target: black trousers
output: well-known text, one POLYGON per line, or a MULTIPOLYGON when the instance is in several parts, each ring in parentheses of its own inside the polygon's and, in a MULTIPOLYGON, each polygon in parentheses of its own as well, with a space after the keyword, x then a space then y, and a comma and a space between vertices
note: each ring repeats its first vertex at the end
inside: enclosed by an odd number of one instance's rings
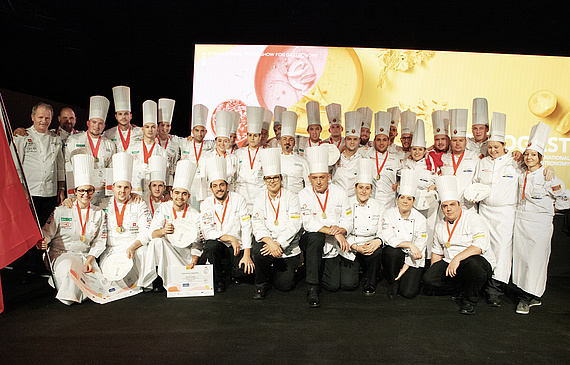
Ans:
POLYGON ((276 258, 270 255, 262 255, 260 250, 264 247, 264 242, 258 242, 254 241, 252 248, 252 256, 255 266, 255 279, 254 283, 257 285, 267 284, 273 282, 277 290, 284 291, 291 291, 296 285, 295 277, 296 269, 300 267, 301 263, 301 255, 285 258, 276 258))
POLYGON ((492 268, 488 261, 481 255, 475 255, 467 258, 461 261, 455 277, 446 276, 446 270, 449 264, 443 260, 438 261, 425 271, 423 277, 424 287, 426 294, 437 295, 442 295, 461 292, 462 300, 475 304, 478 302, 482 290, 486 283, 492 277, 492 268))
POLYGON ((378 274, 382 264, 382 255, 383 249, 381 245, 379 248, 375 250, 372 254, 368 255, 364 255, 360 253, 356 253, 356 257, 360 264, 365 270, 365 277, 366 283, 376 287, 378 274))
POLYGON ((319 276, 323 259, 322 258, 323 249, 325 242, 325 234, 320 232, 305 232, 301 237, 300 242, 300 246, 304 253, 305 260, 306 282, 312 285, 318 285, 320 281, 319 276))
MULTIPOLYGON (((382 260, 385 274, 388 284, 393 284, 400 271, 404 264, 405 254, 401 248, 396 248, 389 246, 385 246, 383 249, 383 256, 382 260)), ((413 298, 418 295, 421 287, 421 281, 424 270, 423 268, 417 268, 409 267, 402 277, 399 280, 399 294, 406 298, 413 298)))
POLYGON ((233 247, 227 247, 224 242, 217 240, 205 240, 203 252, 199 260, 199 264, 204 264, 207 262, 214 265, 214 282, 217 283, 224 280, 223 273, 223 259, 227 258, 230 262, 232 278, 239 278, 249 276, 243 271, 243 267, 238 267, 240 261, 243 257, 243 250, 236 256, 234 256, 233 247))
POLYGON ((339 255, 333 258, 323 259, 321 275, 323 288, 329 291, 333 292, 338 290, 349 291, 357 289, 359 285, 359 260, 351 261, 339 255))

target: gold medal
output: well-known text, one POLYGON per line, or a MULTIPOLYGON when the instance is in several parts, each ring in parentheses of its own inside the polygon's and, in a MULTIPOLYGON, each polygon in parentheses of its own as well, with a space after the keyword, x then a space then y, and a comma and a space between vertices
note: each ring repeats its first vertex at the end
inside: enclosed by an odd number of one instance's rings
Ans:
POLYGON ((450 242, 446 242, 445 245, 446 248, 449 248, 451 246, 450 242))
POLYGON ((124 232, 124 227, 122 226, 118 226, 116 229, 117 232, 120 233, 124 232))
POLYGON ((277 226, 279 225, 279 221, 277 219, 274 221, 274 225, 277 226))
POLYGON ((98 163, 99 162, 99 158, 97 157, 95 157, 94 160, 95 163, 98 163))
POLYGON ((325 212, 322 213, 322 218, 325 219, 327 218, 327 216, 325 212))
POLYGON ((252 175, 256 172, 253 170, 251 170, 249 171, 250 175, 252 175))
POLYGON ((86 240, 86 237, 83 235, 80 236, 80 241, 83 242, 87 241, 86 240))
POLYGON ((143 169, 147 169, 148 168, 148 164, 147 163, 143 163, 142 165, 143 169))
POLYGON ((378 180, 380 180, 380 174, 378 174, 376 178, 378 180))

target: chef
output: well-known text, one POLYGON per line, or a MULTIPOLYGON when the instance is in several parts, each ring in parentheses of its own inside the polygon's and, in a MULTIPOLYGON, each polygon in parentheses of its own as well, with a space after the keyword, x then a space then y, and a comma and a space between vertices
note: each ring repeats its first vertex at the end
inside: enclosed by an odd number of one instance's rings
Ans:
POLYGON ((400 122, 401 116, 401 112, 398 106, 387 108, 387 112, 390 113, 390 124, 389 139, 388 152, 400 154, 403 148, 395 143, 395 139, 398 134, 398 126, 400 122))
POLYGON ((149 158, 149 191, 148 195, 145 195, 144 199, 150 211, 151 217, 153 217, 155 212, 163 202, 170 200, 170 195, 165 193, 166 185, 167 165, 167 161, 165 157, 156 155, 149 158))
POLYGON ((143 195, 147 193, 148 181, 148 159, 152 156, 157 155, 166 157, 166 152, 157 141, 157 103, 151 100, 148 100, 143 103, 143 132, 144 136, 141 141, 135 141, 131 142, 127 151, 133 158, 133 173, 132 178, 134 192, 143 195))
POLYGON ((457 176, 448 175, 436 177, 436 185, 441 201, 441 206, 445 219, 437 222, 432 249, 431 265, 424 274, 423 278, 425 294, 454 294, 461 293, 460 314, 475 314, 475 307, 479 299, 479 295, 486 283, 491 277, 495 259, 489 240, 487 228, 483 219, 475 211, 462 209, 462 205, 458 191, 457 176))
POLYGON ((532 128, 524 155, 524 164, 525 172, 518 177, 518 195, 519 199, 516 211, 513 241, 513 259, 512 282, 520 289, 519 300, 516 310, 517 314, 528 314, 530 307, 542 305, 541 298, 546 288, 548 262, 551 250, 551 240, 553 232, 553 217, 555 208, 559 210, 570 208, 570 193, 558 177, 546 182, 542 160, 550 134, 551 128, 544 123, 540 122, 532 128))
MULTIPOLYGON (((82 151, 94 157, 94 165, 96 169, 102 169, 112 167, 112 157, 115 153, 116 146, 114 142, 102 135, 110 103, 108 99, 103 96, 92 96, 90 99, 89 118, 87 125, 88 129, 86 132, 82 132, 72 135, 68 139, 65 150, 66 170, 72 171, 71 156, 76 153, 82 151)), ((98 204, 105 195, 105 186, 96 186, 96 190, 93 199, 93 203, 98 204)))
POLYGON ((187 141, 187 139, 170 134, 172 124, 172 120, 175 103, 175 100, 166 98, 162 98, 158 100, 158 113, 157 136, 157 140, 160 146, 165 150, 168 166, 167 186, 172 186, 175 167, 179 157, 180 141, 187 141))
MULTIPOLYGON (((107 225, 105 212, 91 203, 94 191, 93 181, 94 161, 91 155, 81 154, 72 157, 75 191, 77 199, 72 208, 58 206, 42 228, 43 239, 38 242, 37 247, 48 252, 44 258, 52 272, 57 292, 56 298, 66 305, 84 302, 88 298, 72 280, 70 270, 72 263, 80 264, 86 274, 93 271, 101 272, 96 260, 106 248, 107 225)), ((54 285, 50 279, 50 285, 54 285)))
POLYGON ((489 130, 488 109, 488 103, 486 98, 474 98, 472 106, 472 131, 473 137, 467 139, 467 144, 466 149, 476 152, 478 155, 483 157, 488 156, 487 147, 488 134, 489 130))
POLYGON ((300 135, 296 136, 296 147, 295 152, 297 152, 300 156, 304 156, 307 148, 309 147, 321 145, 323 142, 320 137, 322 130, 321 122, 320 117, 320 104, 316 101, 310 101, 306 103, 307 127, 307 132, 310 136, 302 136, 300 135))
POLYGON ((419 293, 421 280, 424 271, 427 240, 427 233, 426 218, 413 207, 417 190, 417 172, 405 168, 401 173, 401 179, 399 185, 398 205, 385 211, 382 217, 382 237, 385 243, 383 250, 383 265, 389 286, 387 294, 391 300, 399 294, 408 299, 414 298, 419 293))
POLYGON ((363 120, 362 125, 360 131, 360 140, 359 147, 372 147, 372 141, 370 141, 371 127, 372 120, 373 116, 373 110, 368 107, 361 107, 356 110, 363 115, 363 120))
POLYGON ((475 172, 476 166, 479 161, 479 153, 472 151, 466 149, 466 133, 468 113, 468 109, 451 109, 451 149, 442 156, 443 165, 440 170, 443 176, 457 176, 458 180, 458 193, 464 209, 470 209, 476 211, 477 205, 465 199, 463 194, 468 185, 470 184, 475 172))
POLYGON ((281 152, 281 166, 282 186, 295 194, 299 193, 302 189, 310 184, 308 179, 309 171, 308 162, 305 158, 294 152, 295 146, 295 136, 297 121, 297 113, 290 111, 282 111, 282 122, 281 137, 279 141, 281 152))
POLYGON ((401 113, 401 134, 400 139, 402 146, 401 151, 398 151, 401 161, 410 155, 411 145, 414 130, 416 122, 416 113, 407 110, 401 113))
POLYGON ((235 181, 235 191, 244 197, 248 206, 248 211, 251 213, 253 206, 253 202, 260 193, 264 186, 262 165, 259 156, 259 152, 263 149, 261 145, 261 131, 265 110, 263 107, 251 106, 246 106, 247 118, 247 133, 248 145, 239 149, 236 153, 237 160, 238 160, 236 180, 235 181))
MULTIPOLYGON (((188 160, 180 160, 176 166, 172 189, 172 200, 162 203, 155 213, 150 226, 151 238, 143 265, 141 286, 149 287, 157 277, 161 278, 165 289, 176 284, 169 280, 169 268, 175 266, 183 266, 193 268, 197 263, 202 253, 202 243, 200 239, 199 224, 199 213, 189 205, 190 188, 197 166, 188 160), (189 241, 181 241, 181 231, 185 232, 182 237, 195 237, 189 241)), ((155 283, 155 291, 159 291, 155 283)))
POLYGON ((212 195, 206 198, 201 204, 200 217, 200 224, 205 240, 202 261, 214 264, 214 280, 216 293, 223 293, 226 289, 226 283, 223 275, 222 258, 229 258, 231 265, 231 277, 238 282, 243 278, 253 273, 254 269, 254 264, 251 258, 252 232, 251 217, 244 197, 237 193, 229 191, 228 186, 227 163, 222 157, 215 157, 208 160, 207 169, 207 175, 212 195))
MULTIPOLYGON (((69 136, 78 133, 78 131, 74 129, 76 122, 76 118, 75 113, 71 107, 63 107, 60 111, 58 118, 58 127, 49 130, 61 138, 63 143, 64 149, 69 136)), ((17 127, 13 132, 14 135, 23 136, 28 136, 26 129, 22 127, 17 127)))
POLYGON ((239 148, 238 144, 237 143, 237 133, 241 120, 241 115, 239 112, 235 111, 231 111, 231 113, 233 121, 231 125, 229 141, 227 152, 229 154, 234 154, 239 148))
MULTIPOLYGON (((230 133, 236 120, 235 112, 221 110, 216 112, 216 127, 215 148, 205 154, 203 158, 206 166, 210 163, 210 159, 214 157, 221 157, 225 159, 226 163, 226 172, 225 181, 229 184, 228 189, 231 191, 235 191, 235 180, 238 164, 236 153, 230 153, 230 133)), ((211 196, 211 188, 207 195, 211 196)))
POLYGON ((341 116, 342 116, 341 105, 336 103, 328 104, 325 109, 327 114, 327 117, 329 121, 329 130, 330 136, 325 141, 332 144, 340 150, 344 145, 344 139, 342 136, 342 132, 343 130, 341 116))
POLYGON ((112 88, 115 108, 115 117, 118 123, 116 127, 111 128, 104 133, 104 137, 111 139, 116 145, 116 151, 121 152, 127 151, 132 141, 133 142, 143 140, 143 132, 141 128, 131 124, 132 118, 130 96, 130 88, 126 86, 117 86, 112 88))
POLYGON ((374 148, 364 150, 360 150, 364 157, 374 161, 377 172, 374 187, 374 197, 380 204, 383 210, 387 209, 396 205, 396 197, 395 193, 396 175, 401 168, 400 160, 396 154, 387 151, 389 140, 390 121, 391 113, 380 111, 375 114, 375 129, 374 148))
POLYGON ((373 181, 375 177, 375 167, 373 161, 369 159, 359 159, 357 169, 357 176, 354 188, 356 193, 350 200, 353 211, 353 229, 347 237, 347 240, 351 248, 352 256, 357 259, 356 263, 361 265, 365 274, 365 280, 363 292, 366 296, 374 295, 377 283, 377 277, 381 266, 382 254, 381 225, 382 209, 377 201, 371 198, 372 188, 373 181))
MULTIPOLYGON (((150 235, 149 229, 152 217, 145 202, 134 203, 130 198, 131 190, 132 156, 125 152, 119 152, 113 156, 113 197, 105 198, 100 205, 107 215, 107 225, 108 231, 106 248, 100 259, 101 267, 105 267, 105 262, 113 256, 125 256, 133 261, 133 266, 138 274, 142 274, 142 267, 150 235)), ((142 285, 142 277, 139 276, 138 285, 142 285)))
POLYGON ((426 162, 428 165, 428 169, 434 173, 439 175, 441 171, 441 167, 443 166, 442 155, 448 152, 450 144, 449 132, 450 116, 450 111, 436 110, 431 114, 434 138, 433 150, 429 151, 426 157, 426 162))
POLYGON ((299 241, 301 228, 300 207, 297 194, 281 187, 281 152, 277 149, 267 149, 262 151, 260 156, 263 166, 264 181, 267 189, 255 197, 253 208, 252 223, 253 234, 255 239, 252 244, 252 256, 255 267, 255 288, 254 299, 263 299, 272 283, 278 291, 291 291, 295 286, 295 273, 301 264, 301 250, 299 246, 299 241))
POLYGON ((343 257, 339 257, 339 250, 347 254, 350 248, 346 237, 352 230, 352 209, 346 192, 340 187, 330 184, 330 177, 328 163, 329 146, 324 145, 307 148, 307 157, 309 164, 311 186, 305 187, 299 194, 299 201, 301 205, 301 215, 305 232, 301 239, 300 244, 304 252, 306 272, 306 282, 308 283, 307 302, 312 309, 320 306, 319 292, 320 272, 322 267, 322 284, 325 289, 335 291, 341 288, 345 290, 354 290, 358 285, 358 266, 352 261, 343 257))
POLYGON ((274 107, 273 118, 273 129, 275 136, 268 141, 267 146, 269 148, 280 148, 279 142, 281 137, 282 120, 281 118, 282 112, 288 110, 281 106, 277 105, 274 107))
POLYGON ((339 161, 333 166, 332 177, 332 183, 337 185, 344 189, 349 198, 354 197, 356 193, 354 188, 357 176, 358 161, 363 158, 361 154, 357 153, 358 151, 360 139, 360 128, 362 124, 363 115, 357 111, 353 111, 345 113, 345 121, 346 127, 344 140, 345 146, 344 150, 340 155, 339 161))

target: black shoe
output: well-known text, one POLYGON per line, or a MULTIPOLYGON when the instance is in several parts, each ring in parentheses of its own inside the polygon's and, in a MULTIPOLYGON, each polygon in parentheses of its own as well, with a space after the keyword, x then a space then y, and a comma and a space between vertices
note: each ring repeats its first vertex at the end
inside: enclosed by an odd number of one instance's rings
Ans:
POLYGON ((152 291, 156 293, 164 292, 165 290, 163 285, 163 281, 161 277, 157 277, 152 283, 153 287, 152 291))
POLYGON ((487 299, 487 302, 490 307, 500 307, 501 305, 500 299, 499 299, 497 295, 489 295, 487 299))
POLYGON ((316 308, 320 307, 320 302, 319 298, 318 287, 315 285, 310 285, 308 290, 307 293, 307 302, 310 308, 316 308))
POLYGON ((226 291, 226 285, 224 281, 221 281, 215 284, 215 292, 218 293, 222 293, 226 291))
POLYGON ((267 286, 263 284, 261 285, 256 285, 255 288, 254 299, 258 300, 262 300, 265 298, 266 294, 267 286))
POLYGON ((399 289, 399 283, 400 282, 396 281, 388 286, 387 295, 389 299, 393 299, 397 297, 399 289))
POLYGON ((460 314, 470 315, 475 314, 475 305, 472 304, 467 302, 462 301, 460 308, 460 314))
POLYGON ((363 291, 363 292, 366 296, 370 296, 375 294, 375 288, 374 286, 369 284, 365 284, 363 291))

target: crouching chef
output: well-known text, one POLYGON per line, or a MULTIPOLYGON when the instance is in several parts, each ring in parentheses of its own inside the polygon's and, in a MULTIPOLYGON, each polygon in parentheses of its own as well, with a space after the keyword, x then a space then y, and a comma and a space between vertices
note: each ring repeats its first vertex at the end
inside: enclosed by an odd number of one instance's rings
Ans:
POLYGON ((341 288, 345 290, 354 290, 358 285, 358 266, 349 259, 338 257, 340 250, 345 254, 350 250, 346 237, 352 230, 352 211, 346 191, 338 186, 330 184, 330 175, 328 171, 328 159, 329 149, 327 145, 307 148, 311 186, 304 188, 299 194, 303 224, 305 231, 300 243, 305 255, 306 275, 306 280, 308 284, 307 302, 310 307, 315 308, 320 306, 319 291, 320 271, 322 267, 322 283, 324 288, 330 291, 335 291, 341 288))
POLYGON ((101 256, 100 262, 105 274, 110 270, 115 270, 107 261, 117 256, 126 256, 130 259, 139 276, 137 284, 141 284, 142 267, 149 240, 149 230, 152 217, 145 202, 141 200, 137 203, 130 199, 132 170, 132 156, 125 152, 119 152, 113 156, 113 197, 103 199, 100 206, 107 214, 107 224, 108 228, 107 247, 101 256))
POLYGON ((208 262, 214 265, 214 278, 216 294, 226 291, 226 284, 222 274, 222 258, 230 257, 232 278, 238 281, 249 274, 253 274, 254 266, 250 253, 251 249, 252 232, 251 219, 244 196, 237 193, 229 192, 228 176, 226 170, 227 166, 225 158, 213 157, 207 161, 207 175, 210 185, 210 189, 213 195, 206 198, 201 204, 200 217, 200 224, 205 238, 204 251, 201 262, 208 262))
POLYGON ((37 247, 43 250, 47 249, 47 255, 46 259, 52 271, 57 291, 56 298, 68 306, 75 302, 80 303, 88 299, 72 280, 70 273, 71 265, 79 262, 85 272, 100 271, 96 260, 105 249, 106 244, 107 226, 105 213, 99 208, 91 203, 95 191, 93 179, 94 163, 93 156, 82 154, 73 156, 72 160, 77 201, 71 208, 60 206, 56 208, 42 229, 43 239, 37 243, 37 247))
POLYGON ((277 149, 267 149, 260 152, 260 156, 263 167, 264 179, 267 190, 258 195, 254 202, 252 224, 255 240, 252 245, 252 254, 255 267, 255 299, 263 299, 270 284, 274 284, 276 289, 283 291, 291 291, 295 286, 295 272, 301 263, 299 243, 301 225, 299 199, 297 195, 281 187, 281 152, 277 149))
POLYGON ((149 244, 143 268, 144 276, 142 282, 143 287, 148 287, 158 276, 162 279, 164 288, 168 288, 173 283, 169 283, 169 266, 188 266, 192 267, 197 263, 202 251, 202 244, 200 240, 199 223, 199 213, 189 205, 190 189, 197 166, 188 160, 179 160, 176 166, 172 190, 172 200, 162 203, 155 212, 150 226, 150 230, 152 239, 149 244))
POLYGON ((423 277, 424 287, 426 294, 448 293, 453 290, 461 291, 461 299, 460 314, 474 314, 481 290, 492 275, 495 259, 490 243, 486 225, 483 219, 472 210, 462 209, 457 186, 457 176, 437 176, 436 185, 441 201, 441 208, 445 219, 437 222, 435 229, 430 268, 426 270, 423 277))

